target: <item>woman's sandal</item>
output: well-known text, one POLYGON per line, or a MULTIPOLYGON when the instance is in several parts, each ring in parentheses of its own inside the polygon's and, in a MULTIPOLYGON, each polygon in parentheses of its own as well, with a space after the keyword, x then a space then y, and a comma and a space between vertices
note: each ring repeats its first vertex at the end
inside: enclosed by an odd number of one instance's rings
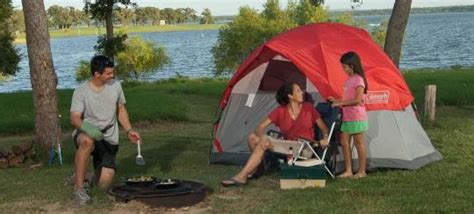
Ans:
POLYGON ((239 187, 243 186, 247 184, 246 182, 242 182, 238 181, 233 178, 225 180, 224 180, 220 183, 225 187, 239 187))

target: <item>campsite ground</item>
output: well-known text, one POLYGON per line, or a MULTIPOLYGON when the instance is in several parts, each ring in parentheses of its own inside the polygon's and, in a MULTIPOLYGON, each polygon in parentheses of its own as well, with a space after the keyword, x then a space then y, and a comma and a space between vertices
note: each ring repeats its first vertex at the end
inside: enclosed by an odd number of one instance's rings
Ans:
MULTIPOLYGON (((408 72, 405 76, 418 102, 422 99, 424 84, 437 84, 439 105, 436 123, 424 124, 433 144, 443 155, 444 159, 416 171, 398 170, 382 170, 370 173, 367 178, 356 180, 329 180, 326 188, 298 190, 279 190, 278 174, 267 175, 241 188, 222 189, 219 182, 240 170, 235 166, 208 165, 209 138, 216 107, 225 84, 224 80, 186 80, 178 79, 146 84, 129 83, 124 86, 128 102, 127 106, 136 127, 141 133, 144 141, 143 154, 148 164, 144 167, 137 167, 134 161, 136 154, 135 147, 128 143, 123 135, 118 160, 117 182, 129 175, 152 175, 162 178, 173 178, 201 180, 215 190, 205 201, 187 210, 154 210, 138 203, 121 204, 111 201, 105 193, 93 188, 94 202, 90 207, 71 208, 72 188, 63 186, 64 177, 70 174, 72 169, 72 157, 74 149, 71 143, 67 114, 71 97, 72 90, 60 90, 60 108, 63 115, 63 146, 66 165, 60 166, 30 168, 29 166, 0 170, 0 212, 65 212, 72 211, 101 213, 105 211, 128 212, 149 211, 239 213, 268 212, 328 212, 388 213, 437 211, 452 212, 474 212, 474 184, 472 180, 474 173, 474 128, 474 69, 457 69, 437 72, 426 71, 408 72)), ((0 119, 0 148, 5 148, 31 139, 34 119, 30 91, 10 94, 0 94, 0 119)))

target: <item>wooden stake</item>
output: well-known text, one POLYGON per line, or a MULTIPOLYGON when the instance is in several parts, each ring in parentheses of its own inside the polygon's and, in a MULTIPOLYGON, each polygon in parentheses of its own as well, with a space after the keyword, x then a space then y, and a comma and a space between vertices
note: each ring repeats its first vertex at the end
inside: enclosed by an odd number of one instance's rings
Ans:
POLYGON ((436 85, 427 85, 426 87, 425 85, 425 90, 424 109, 424 117, 429 119, 428 120, 428 121, 433 122, 435 121, 435 117, 436 101, 436 85))

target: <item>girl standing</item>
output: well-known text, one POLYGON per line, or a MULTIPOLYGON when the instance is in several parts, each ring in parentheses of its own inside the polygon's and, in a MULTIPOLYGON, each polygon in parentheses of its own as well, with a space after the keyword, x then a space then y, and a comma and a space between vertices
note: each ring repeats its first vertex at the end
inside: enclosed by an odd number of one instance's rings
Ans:
POLYGON ((351 52, 345 53, 340 59, 344 71, 349 77, 344 84, 342 100, 337 100, 329 96, 329 100, 333 102, 332 107, 341 106, 342 108, 342 120, 340 142, 343 151, 345 167, 345 171, 337 177, 345 178, 349 177, 356 178, 366 177, 366 154, 364 140, 364 132, 368 130, 368 121, 366 110, 363 101, 364 94, 366 94, 368 86, 359 56, 355 52, 351 52), (350 148, 350 139, 352 136, 358 153, 359 169, 357 173, 353 175, 352 166, 352 160, 350 148))

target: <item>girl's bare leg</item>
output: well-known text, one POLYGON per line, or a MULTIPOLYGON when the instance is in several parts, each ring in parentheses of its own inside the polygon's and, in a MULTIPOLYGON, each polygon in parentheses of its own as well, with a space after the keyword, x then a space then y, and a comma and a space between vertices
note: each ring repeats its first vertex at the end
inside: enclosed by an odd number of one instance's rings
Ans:
POLYGON ((343 173, 338 176, 339 177, 349 177, 353 175, 352 168, 352 155, 350 149, 350 144, 349 139, 350 141, 350 136, 349 134, 345 132, 341 132, 340 137, 340 142, 343 152, 345 167, 345 169, 343 173))
POLYGON ((366 176, 366 153, 364 140, 364 136, 363 131, 362 133, 358 133, 353 135, 354 141, 357 151, 358 155, 359 167, 358 173, 356 174, 358 177, 362 177, 366 176))

